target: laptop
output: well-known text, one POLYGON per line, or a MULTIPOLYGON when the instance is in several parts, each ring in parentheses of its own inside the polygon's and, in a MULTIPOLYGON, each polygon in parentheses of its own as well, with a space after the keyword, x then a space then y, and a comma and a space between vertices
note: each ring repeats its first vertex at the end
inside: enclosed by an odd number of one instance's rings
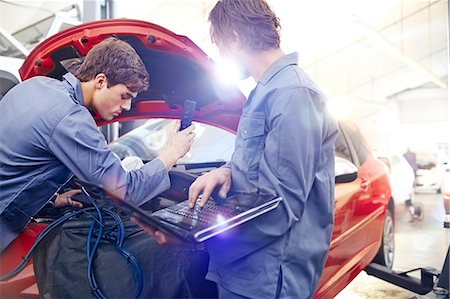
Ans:
POLYGON ((276 208, 283 199, 280 197, 269 200, 264 200, 260 197, 253 201, 258 204, 250 206, 239 204, 239 195, 234 195, 226 199, 218 201, 210 198, 202 209, 197 204, 193 209, 189 208, 187 200, 181 202, 154 212, 150 212, 138 207, 131 203, 117 198, 111 198, 114 204, 128 214, 139 219, 143 225, 148 225, 150 228, 162 231, 185 242, 196 244, 201 243, 213 237, 251 220, 276 208))

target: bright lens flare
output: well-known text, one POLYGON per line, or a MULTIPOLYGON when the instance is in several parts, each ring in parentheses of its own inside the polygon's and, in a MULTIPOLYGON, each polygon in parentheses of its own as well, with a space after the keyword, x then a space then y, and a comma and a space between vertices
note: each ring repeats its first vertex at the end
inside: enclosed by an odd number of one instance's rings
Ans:
POLYGON ((219 214, 218 216, 217 214, 216 223, 220 225, 225 223, 226 219, 221 215, 219 214))
POLYGON ((221 58, 216 64, 217 69, 216 70, 218 78, 224 83, 227 84, 233 84, 233 85, 237 83, 241 80, 242 76, 242 75, 239 68, 236 64, 231 61, 227 60, 222 60, 221 58))

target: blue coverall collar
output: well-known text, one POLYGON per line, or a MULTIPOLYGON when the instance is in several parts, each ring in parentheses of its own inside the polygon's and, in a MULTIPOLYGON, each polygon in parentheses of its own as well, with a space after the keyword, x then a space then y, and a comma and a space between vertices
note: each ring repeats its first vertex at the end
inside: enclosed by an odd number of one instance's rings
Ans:
POLYGON ((277 60, 264 72, 259 81, 261 84, 265 85, 282 69, 287 66, 292 65, 297 65, 298 63, 298 54, 297 52, 293 52, 293 53, 285 55, 277 60))
POLYGON ((67 82, 69 86, 68 87, 69 92, 73 95, 74 102, 78 104, 83 105, 84 104, 80 81, 71 73, 66 73, 63 77, 63 82, 67 82))

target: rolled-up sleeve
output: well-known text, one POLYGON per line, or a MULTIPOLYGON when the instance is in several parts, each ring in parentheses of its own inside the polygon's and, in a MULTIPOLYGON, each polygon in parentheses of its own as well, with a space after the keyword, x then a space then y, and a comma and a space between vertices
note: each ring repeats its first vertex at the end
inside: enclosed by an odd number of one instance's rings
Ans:
POLYGON ((79 178, 83 180, 99 186, 118 197, 131 201, 139 206, 170 187, 169 177, 162 161, 156 159, 145 164, 142 168, 126 172, 120 162, 109 149, 103 136, 98 130, 96 125, 88 111, 82 107, 78 107, 60 119, 48 141, 49 148, 55 156, 79 178))

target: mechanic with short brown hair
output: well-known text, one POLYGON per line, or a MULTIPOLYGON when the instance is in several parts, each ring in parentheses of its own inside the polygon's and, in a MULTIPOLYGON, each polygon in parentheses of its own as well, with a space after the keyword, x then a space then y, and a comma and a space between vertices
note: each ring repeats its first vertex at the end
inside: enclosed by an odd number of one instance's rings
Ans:
MULTIPOLYGON (((76 75, 69 73, 64 75, 62 81, 47 77, 37 76, 20 83, 9 91, 0 102, 0 194, 0 252, 4 250, 17 236, 34 216, 73 175, 84 181, 94 184, 119 197, 141 204, 167 189, 170 185, 168 171, 176 161, 187 153, 195 137, 193 125, 180 132, 175 127, 165 148, 157 158, 147 163, 141 168, 127 172, 122 167, 120 162, 108 148, 104 137, 99 131, 92 115, 93 111, 108 121, 131 108, 131 102, 139 92, 148 88, 148 74, 144 64, 134 49, 127 43, 116 38, 107 38, 92 48, 86 56, 76 75)), ((59 196, 54 204, 61 206, 65 204, 81 206, 70 198, 79 191, 72 190, 59 196)))

